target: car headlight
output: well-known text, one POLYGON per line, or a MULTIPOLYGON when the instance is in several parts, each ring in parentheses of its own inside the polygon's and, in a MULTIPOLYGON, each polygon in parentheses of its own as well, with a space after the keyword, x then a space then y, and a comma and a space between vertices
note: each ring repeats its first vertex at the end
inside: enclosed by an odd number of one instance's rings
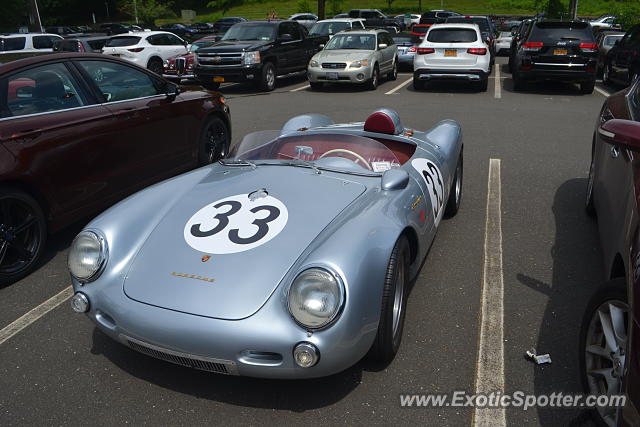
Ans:
POLYGON ((256 51, 257 52, 245 52, 243 61, 244 65, 248 65, 260 63, 261 61, 260 52, 256 51))
POLYGON ((338 276, 325 269, 314 267, 304 271, 297 276, 290 287, 288 297, 288 305, 290 313, 297 322, 306 328, 315 329, 326 326, 336 319, 343 305, 345 297, 344 287, 338 276))
POLYGON ((352 63, 351 62, 350 68, 358 68, 365 67, 369 65, 369 61, 365 59, 363 60, 356 61, 352 63))
POLYGON ((319 63, 315 60, 311 60, 309 64, 310 67, 318 67, 319 65, 319 63))
POLYGON ((73 241, 68 256, 68 267, 72 276, 83 284, 95 280, 98 276, 107 259, 108 253, 106 239, 94 231, 81 231, 73 241))

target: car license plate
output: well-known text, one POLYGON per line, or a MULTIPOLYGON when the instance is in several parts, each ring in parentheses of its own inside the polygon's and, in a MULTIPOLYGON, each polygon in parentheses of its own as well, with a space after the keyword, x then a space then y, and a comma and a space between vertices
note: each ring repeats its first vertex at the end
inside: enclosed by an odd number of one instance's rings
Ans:
POLYGON ((336 72, 329 72, 327 73, 326 74, 326 79, 329 80, 338 80, 338 73, 336 72))
POLYGON ((221 83, 225 81, 224 77, 215 76, 214 78, 213 76, 213 81, 216 82, 221 83))
POLYGON ((457 49, 445 49, 444 56, 455 57, 457 56, 457 49))
POLYGON ((554 49, 554 55, 566 55, 568 54, 568 50, 566 49, 554 49))

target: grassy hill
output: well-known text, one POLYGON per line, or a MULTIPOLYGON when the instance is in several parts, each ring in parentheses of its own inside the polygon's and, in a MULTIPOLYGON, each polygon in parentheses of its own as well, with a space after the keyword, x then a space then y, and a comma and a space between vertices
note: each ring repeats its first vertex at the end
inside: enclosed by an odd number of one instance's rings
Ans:
MULTIPOLYGON (((260 2, 245 4, 232 8, 225 13, 208 9, 198 11, 197 21, 213 22, 221 16, 240 16, 250 19, 264 19, 270 11, 275 10, 279 17, 287 17, 295 13, 304 11, 306 5, 312 13, 317 13, 317 0, 264 0, 260 2)), ((533 6, 535 0, 442 0, 422 0, 422 11, 443 8, 469 14, 533 14, 537 12, 533 6)), ((330 16, 356 8, 376 8, 393 15, 408 12, 419 12, 419 0, 394 0, 390 9, 385 0, 343 0, 338 8, 332 6, 331 0, 327 0, 326 7, 326 15, 330 16)), ((579 16, 595 16, 606 13, 610 13, 625 1, 616 0, 579 0, 579 16)), ((175 21, 175 18, 158 19, 156 23, 175 21)), ((565 4, 569 0, 564 0, 565 4)))

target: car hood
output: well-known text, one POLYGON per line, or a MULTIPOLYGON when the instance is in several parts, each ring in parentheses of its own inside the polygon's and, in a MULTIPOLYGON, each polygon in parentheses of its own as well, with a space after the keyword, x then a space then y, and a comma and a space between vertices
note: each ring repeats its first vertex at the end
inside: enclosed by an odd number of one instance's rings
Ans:
POLYGON ((353 61, 370 58, 374 52, 374 51, 369 50, 336 49, 338 50, 324 50, 320 52, 316 55, 314 59, 318 61, 336 62, 343 61, 353 61))
POLYGON ((198 53, 221 53, 228 52, 247 51, 251 51, 256 50, 263 46, 273 43, 273 41, 219 41, 209 47, 205 48, 198 49, 198 53))
POLYGON ((316 174, 312 169, 289 166, 258 166, 254 169, 248 167, 230 166, 217 169, 178 198, 174 206, 159 221, 132 262, 124 283, 124 292, 131 299, 148 304, 195 315, 232 320, 248 317, 260 309, 304 250, 335 217, 367 189, 364 185, 332 176, 328 173, 316 174), (225 253, 233 229, 239 229, 240 236, 253 236, 259 230, 252 220, 268 217, 268 212, 249 213, 249 208, 268 204, 280 206, 280 217, 268 224, 276 232, 250 249, 239 252, 225 253), (212 212, 205 209, 235 195, 245 205, 215 237, 216 241, 191 235, 193 224, 198 223, 200 231, 207 232, 221 223, 211 217, 231 209, 224 206, 212 212), (269 195, 250 202, 248 194, 264 188, 269 195), (196 212, 205 216, 197 220, 196 212), (273 196, 281 205, 272 201, 273 196))

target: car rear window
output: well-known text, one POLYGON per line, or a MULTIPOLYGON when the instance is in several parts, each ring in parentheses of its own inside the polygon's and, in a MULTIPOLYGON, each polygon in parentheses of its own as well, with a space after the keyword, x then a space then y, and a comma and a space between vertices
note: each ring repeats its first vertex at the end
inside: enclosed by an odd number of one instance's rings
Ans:
POLYGON ((0 39, 0 51, 9 51, 20 50, 25 48, 26 38, 24 37, 12 37, 10 38, 6 38, 0 39))
POLYGON ((417 44, 418 42, 417 38, 415 36, 411 35, 393 35, 392 37, 395 43, 400 45, 403 44, 417 44))
POLYGON ((477 33, 473 29, 457 28, 443 28, 441 29, 432 29, 427 36, 427 41, 438 43, 442 43, 473 42, 477 40, 477 33))
POLYGON ((589 24, 585 22, 538 22, 533 25, 528 40, 543 42, 562 40, 578 40, 590 42, 594 42, 594 37, 589 24))
POLYGON ((430 27, 428 26, 416 26, 418 25, 414 26, 412 31, 417 34, 426 34, 430 27))
POLYGON ((130 46, 138 44, 141 38, 140 37, 126 36, 120 37, 114 37, 108 40, 105 44, 106 47, 119 47, 130 46))

